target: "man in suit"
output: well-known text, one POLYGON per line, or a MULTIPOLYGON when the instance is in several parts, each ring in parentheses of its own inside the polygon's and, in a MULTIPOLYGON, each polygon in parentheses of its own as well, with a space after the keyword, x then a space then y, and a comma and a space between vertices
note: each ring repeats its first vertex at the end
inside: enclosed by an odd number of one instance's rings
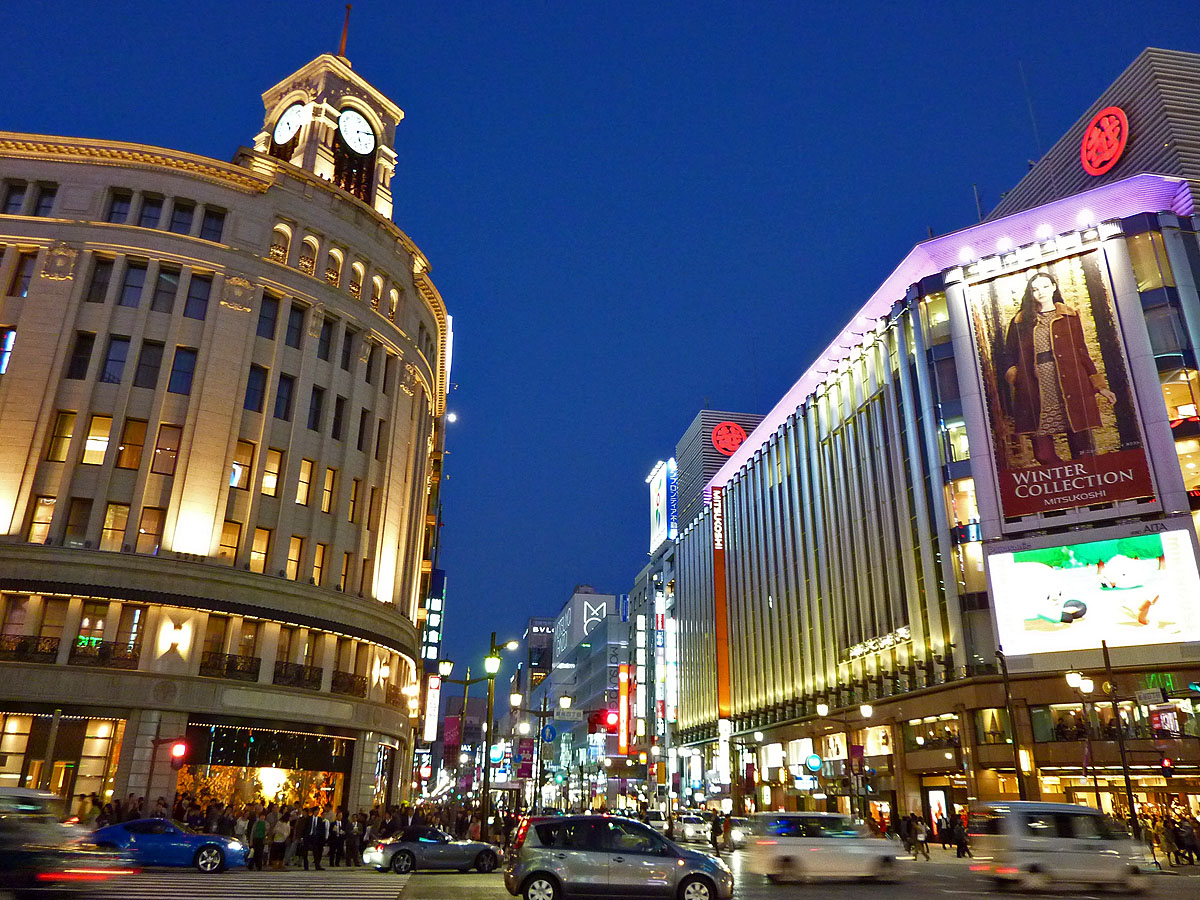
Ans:
POLYGON ((300 822, 300 854, 304 869, 309 870, 309 854, 312 853, 315 871, 323 871, 321 863, 327 836, 326 822, 319 814, 319 810, 313 806, 305 810, 300 822))

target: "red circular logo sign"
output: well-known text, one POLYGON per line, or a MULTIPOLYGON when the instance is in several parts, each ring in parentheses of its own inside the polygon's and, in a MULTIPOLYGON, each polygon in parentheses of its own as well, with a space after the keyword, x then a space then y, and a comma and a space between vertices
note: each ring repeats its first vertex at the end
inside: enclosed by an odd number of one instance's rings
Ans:
POLYGON ((713 427, 711 439, 714 446, 722 455, 731 456, 746 439, 747 435, 743 428, 735 422, 729 421, 723 421, 713 427))
POLYGON ((1081 144, 1080 152, 1082 165, 1086 172, 1094 176, 1102 175, 1112 169, 1119 159, 1126 146, 1129 130, 1127 117, 1124 111, 1118 107, 1112 106, 1102 110, 1095 115, 1085 130, 1081 144))

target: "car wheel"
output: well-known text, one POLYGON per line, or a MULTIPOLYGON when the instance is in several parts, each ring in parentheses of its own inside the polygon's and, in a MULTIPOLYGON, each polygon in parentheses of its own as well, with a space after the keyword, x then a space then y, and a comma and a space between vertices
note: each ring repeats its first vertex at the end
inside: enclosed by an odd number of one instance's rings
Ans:
POLYGON ((791 880, 796 880, 799 875, 798 869, 790 858, 784 858, 779 860, 776 865, 776 871, 769 873, 767 877, 769 881, 776 884, 791 880))
POLYGON ((391 867, 392 871, 398 874, 407 874, 413 871, 415 864, 415 858, 413 854, 406 850, 399 850, 393 856, 391 862, 391 867))
POLYGON ((898 880, 898 873, 895 861, 892 857, 880 857, 878 863, 876 871, 873 877, 877 882, 884 883, 893 883, 898 880))
POLYGON ((496 867, 497 861, 495 855, 490 851, 481 851, 478 855, 475 861, 475 868, 478 872, 486 874, 492 872, 496 867))
POLYGON ((1148 880, 1146 876, 1136 869, 1129 872, 1124 880, 1123 885, 1124 891, 1128 893, 1137 895, 1145 893, 1148 887, 1148 880))
POLYGON ((535 874, 526 881, 522 893, 524 900, 560 900, 562 894, 557 882, 552 877, 542 874, 535 874))
POLYGON ((212 845, 206 845, 197 850, 193 860, 194 867, 202 873, 211 874, 222 871, 225 867, 225 859, 224 854, 220 848, 212 845))
POLYGON ((1050 886, 1050 877, 1038 867, 1032 867, 1022 880, 1021 885, 1025 891, 1034 892, 1044 892, 1048 890, 1050 886))
POLYGON ((716 900, 716 893, 714 885, 706 879, 698 876, 693 876, 686 879, 681 883, 678 893, 679 900, 716 900))

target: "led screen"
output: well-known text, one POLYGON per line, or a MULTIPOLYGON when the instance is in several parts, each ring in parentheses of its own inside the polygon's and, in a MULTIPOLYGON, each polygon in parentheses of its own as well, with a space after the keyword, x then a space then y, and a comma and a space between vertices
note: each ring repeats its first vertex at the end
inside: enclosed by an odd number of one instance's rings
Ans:
POLYGON ((988 559, 997 626, 1004 651, 1011 656, 1099 648, 1104 640, 1111 646, 1135 646, 1200 641, 1200 581, 1189 532, 1178 530, 1098 541, 992 554, 988 559))

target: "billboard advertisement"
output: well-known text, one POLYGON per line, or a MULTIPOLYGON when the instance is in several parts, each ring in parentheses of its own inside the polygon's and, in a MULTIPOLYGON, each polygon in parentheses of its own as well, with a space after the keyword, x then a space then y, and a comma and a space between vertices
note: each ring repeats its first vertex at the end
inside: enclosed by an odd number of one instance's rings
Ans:
POLYGON ((1189 530, 1182 528, 1101 540, 991 553, 987 559, 999 639, 1006 654, 1013 656, 1100 648, 1102 640, 1110 646, 1141 646, 1200 641, 1200 580, 1189 530))
POLYGON ((678 498, 676 461, 672 458, 657 464, 647 480, 650 487, 650 552, 654 553, 666 540, 674 540, 677 536, 678 498))
POLYGON ((996 465, 1000 500, 1005 518, 1153 496, 1153 489, 1102 251, 1095 250, 970 285, 967 296, 996 465))

